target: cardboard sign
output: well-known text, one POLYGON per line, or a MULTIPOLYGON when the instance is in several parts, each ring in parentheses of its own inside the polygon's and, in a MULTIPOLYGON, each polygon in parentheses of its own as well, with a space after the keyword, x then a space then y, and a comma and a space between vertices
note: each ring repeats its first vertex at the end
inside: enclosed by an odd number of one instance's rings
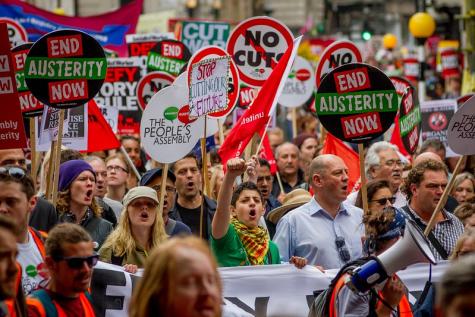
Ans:
POLYGON ((351 63, 362 63, 362 58, 361 53, 354 43, 347 41, 338 41, 334 42, 325 49, 319 61, 315 74, 316 83, 316 87, 319 87, 323 78, 330 72, 336 68, 343 65, 351 63))
POLYGON ((25 80, 24 72, 24 68, 26 57, 33 43, 25 43, 12 48, 12 56, 13 60, 18 93, 22 113, 24 117, 32 117, 41 115, 43 111, 44 104, 37 99, 31 92, 27 86, 25 80))
POLYGON ((457 105, 456 100, 449 99, 445 100, 425 101, 421 103, 422 123, 422 135, 421 133, 422 142, 428 139, 438 139, 446 146, 446 157, 452 157, 457 156, 453 150, 449 147, 447 136, 448 126, 451 119, 455 112, 457 105))
POLYGON ((11 47, 12 48, 25 43, 28 42, 28 36, 26 31, 21 24, 14 20, 9 18, 1 17, 0 19, 0 23, 6 23, 7 26, 9 39, 11 47))
POLYGON ((172 84, 175 78, 167 73, 161 72, 151 72, 145 76, 138 82, 137 89, 137 97, 139 105, 143 111, 150 100, 153 95, 162 89, 172 84))
POLYGON ((405 148, 408 153, 413 154, 417 149, 420 137, 421 123, 421 113, 420 106, 417 100, 417 95, 414 88, 410 86, 405 93, 402 98, 400 106, 399 119, 399 124, 400 134, 405 148))
POLYGON ((103 106, 99 108, 99 109, 105 119, 115 134, 118 134, 118 130, 119 112, 118 108, 110 106, 103 106))
POLYGON ((27 147, 25 132, 19 101, 15 80, 14 63, 10 51, 10 44, 8 38, 8 31, 6 23, 0 23, 0 95, 2 112, 0 110, 0 149, 25 148, 27 147))
POLYGON ((101 87, 106 75, 107 63, 103 49, 97 41, 86 33, 75 30, 61 30, 49 33, 36 42, 30 49, 25 62, 25 77, 26 83, 35 97, 45 104, 58 108, 69 108, 81 105, 94 97, 101 87))
POLYGON ((106 79, 95 99, 96 103, 100 106, 101 109, 107 106, 116 108, 119 111, 118 134, 130 134, 139 133, 139 127, 141 115, 141 110, 138 103, 137 90, 138 82, 145 72, 141 59, 136 57, 124 58, 109 59, 106 79))
POLYGON ((325 128, 335 136, 344 141, 356 143, 362 143, 377 137, 382 134, 391 126, 398 111, 398 98, 394 86, 389 78, 380 70, 372 66, 360 63, 342 65, 331 72, 322 80, 317 92, 315 102, 317 115, 325 128))
POLYGON ((298 107, 306 103, 312 96, 314 92, 314 73, 312 65, 305 59, 303 57, 297 56, 295 59, 291 72, 285 84, 281 95, 278 102, 282 105, 288 107, 298 107))
MULTIPOLYGON (((202 61, 206 59, 213 58, 224 57, 228 58, 229 62, 229 69, 227 73, 227 102, 226 106, 208 114, 211 118, 219 118, 227 116, 232 111, 236 104, 239 94, 239 79, 238 70, 233 60, 229 58, 229 56, 226 51, 219 47, 215 46, 210 46, 201 49, 194 54, 190 60, 188 64, 187 70, 188 74, 191 74, 191 69, 193 65, 202 61)), ((188 76, 188 83, 190 83, 190 79, 188 76)))
POLYGON ((448 143, 450 147, 455 153, 463 155, 475 155, 475 98, 472 97, 462 105, 459 109, 453 116, 449 123, 447 135, 448 137, 448 143))
POLYGON ((399 97, 402 99, 406 92, 412 85, 409 81, 402 77, 396 76, 391 76, 389 77, 393 84, 399 97))
POLYGON ((202 48, 209 46, 217 46, 225 50, 230 31, 230 24, 225 22, 192 21, 181 21, 181 29, 179 38, 190 50, 192 54, 193 54, 202 48))
POLYGON ((290 30, 282 23, 274 19, 267 17, 255 17, 242 21, 234 30, 229 39, 226 50, 231 55, 239 70, 239 76, 242 82, 250 86, 257 87, 261 87, 270 75, 277 62, 292 43, 293 41, 293 36, 290 30))
MULTIPOLYGON (((87 150, 88 138, 88 106, 82 105, 74 108, 68 109, 65 113, 62 144, 68 148, 80 151, 87 150)), ((37 151, 45 152, 49 150, 51 145, 51 141, 55 139, 58 132, 58 122, 59 116, 58 109, 50 108, 50 111, 46 111, 46 115, 43 116, 44 120, 38 118, 38 122, 37 127, 41 127, 37 131, 37 151)))
POLYGON ((247 109, 249 106, 254 100, 259 92, 259 88, 250 87, 243 85, 241 85, 239 95, 237 106, 242 109, 247 109))
POLYGON ((416 57, 412 57, 403 58, 403 70, 404 78, 405 76, 408 80, 416 82, 418 79, 420 66, 418 61, 416 57))
POLYGON ((147 56, 150 50, 160 41, 168 39, 174 39, 173 33, 169 32, 167 33, 159 33, 137 34, 130 34, 126 35, 126 41, 128 49, 128 53, 129 57, 147 56))
POLYGON ((164 40, 157 43, 149 52, 146 63, 147 69, 148 72, 157 71, 165 72, 174 76, 178 76, 185 65, 190 58, 191 54, 188 48, 182 42, 174 40, 164 40))
POLYGON ((230 61, 230 57, 226 56, 224 57, 208 58, 191 65, 189 73, 190 78, 189 97, 190 117, 199 117, 211 113, 217 112, 227 108, 228 104, 228 99, 227 95, 228 87, 228 76, 230 61))

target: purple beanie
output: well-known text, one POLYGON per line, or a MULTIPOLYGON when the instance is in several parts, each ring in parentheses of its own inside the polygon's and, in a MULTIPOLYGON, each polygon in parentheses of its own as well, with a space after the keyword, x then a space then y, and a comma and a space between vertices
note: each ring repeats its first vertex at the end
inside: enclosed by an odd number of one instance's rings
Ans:
POLYGON ((59 172, 59 179, 58 190, 63 191, 67 189, 70 185, 78 176, 80 174, 84 171, 91 171, 95 178, 95 173, 93 169, 90 164, 83 160, 71 160, 65 162, 60 165, 59 172))

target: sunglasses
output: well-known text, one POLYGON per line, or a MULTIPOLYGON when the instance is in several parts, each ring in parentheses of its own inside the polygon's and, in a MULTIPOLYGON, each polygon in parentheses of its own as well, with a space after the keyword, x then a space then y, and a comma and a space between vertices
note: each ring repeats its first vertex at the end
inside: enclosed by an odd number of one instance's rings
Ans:
POLYGON ((89 268, 93 267, 97 264, 99 259, 99 255, 98 254, 94 254, 94 255, 86 257, 65 257, 59 256, 54 259, 57 262, 61 261, 65 261, 69 267, 69 268, 74 269, 79 269, 83 267, 85 261, 89 268))
POLYGON ((335 242, 340 259, 345 263, 349 261, 351 258, 351 256, 346 244, 344 237, 340 236, 337 236, 335 240, 335 242))
POLYGON ((4 175, 8 175, 14 178, 19 180, 23 179, 26 175, 26 173, 22 168, 14 166, 10 166, 12 167, 0 167, 0 174, 4 175))
POLYGON ((374 200, 370 200, 370 202, 377 202, 378 204, 382 206, 386 205, 387 201, 388 201, 392 204, 394 204, 396 200, 396 197, 392 196, 394 197, 387 197, 379 199, 374 200))

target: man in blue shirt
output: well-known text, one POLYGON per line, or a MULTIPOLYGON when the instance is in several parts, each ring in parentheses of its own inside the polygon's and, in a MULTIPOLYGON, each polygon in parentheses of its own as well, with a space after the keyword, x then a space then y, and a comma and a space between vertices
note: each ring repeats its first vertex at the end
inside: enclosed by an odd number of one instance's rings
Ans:
POLYGON ((325 269, 341 268, 346 262, 359 258, 362 254, 362 244, 361 239, 364 235, 364 229, 362 223, 363 211, 359 208, 343 202, 346 200, 348 185, 348 170, 342 159, 334 155, 327 154, 316 157, 311 163, 309 168, 310 184, 315 194, 311 201, 285 215, 278 223, 274 241, 278 246, 282 261, 288 262, 290 257, 297 256, 306 258, 309 264, 321 266, 325 269))

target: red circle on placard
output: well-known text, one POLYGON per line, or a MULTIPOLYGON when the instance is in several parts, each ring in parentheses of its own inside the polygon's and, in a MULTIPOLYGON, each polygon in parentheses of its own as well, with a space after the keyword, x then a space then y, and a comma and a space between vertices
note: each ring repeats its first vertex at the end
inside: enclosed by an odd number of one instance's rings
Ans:
MULTIPOLYGON (((250 28, 257 25, 265 25, 273 28, 284 37, 287 43, 287 47, 290 47, 293 42, 293 36, 290 30, 286 26, 275 19, 261 16, 262 17, 254 17, 246 20, 238 24, 230 36, 228 42, 226 50, 229 54, 229 55, 233 56, 235 46, 239 36, 244 35, 246 31, 250 28)), ((250 77, 245 74, 238 68, 240 78, 242 82, 248 85, 255 87, 261 87, 267 79, 261 80, 257 80, 250 77)))
MULTIPOLYGON (((357 60, 353 62, 362 63, 362 58, 361 53, 354 43, 347 41, 337 41, 328 46, 324 51, 317 66, 315 77, 317 90, 321 82, 321 74, 323 66, 330 58, 335 52, 341 49, 346 49, 351 51, 355 55, 357 60)), ((337 65, 340 66, 342 65, 337 65)))
POLYGON ((20 36, 24 42, 28 42, 28 36, 26 31, 24 27, 18 22, 12 19, 4 17, 1 17, 0 19, 0 23, 3 22, 13 27, 18 31, 20 36))
POLYGON ((311 75, 310 71, 306 69, 300 69, 296 71, 296 78, 300 81, 308 81, 306 80, 310 79, 311 75))
MULTIPOLYGON (((228 104, 227 108, 218 112, 209 113, 208 115, 209 117, 218 118, 223 117, 229 114, 233 109, 237 102, 239 95, 240 88, 239 85, 239 80, 238 69, 235 64, 231 56, 230 61, 230 69, 233 82, 235 88, 232 92, 228 94, 228 104)), ((223 49, 217 46, 208 46, 203 48, 198 51, 193 55, 188 63, 187 69, 188 87, 190 82, 191 71, 192 65, 199 62, 207 57, 213 57, 213 55, 220 56, 229 56, 229 54, 223 49)))
POLYGON ((142 92, 146 84, 150 83, 152 80, 157 78, 160 79, 168 80, 170 82, 170 86, 174 81, 175 77, 167 73, 163 72, 153 72, 146 75, 141 79, 137 85, 137 98, 139 106, 144 110, 146 106, 145 100, 143 99, 142 92))

